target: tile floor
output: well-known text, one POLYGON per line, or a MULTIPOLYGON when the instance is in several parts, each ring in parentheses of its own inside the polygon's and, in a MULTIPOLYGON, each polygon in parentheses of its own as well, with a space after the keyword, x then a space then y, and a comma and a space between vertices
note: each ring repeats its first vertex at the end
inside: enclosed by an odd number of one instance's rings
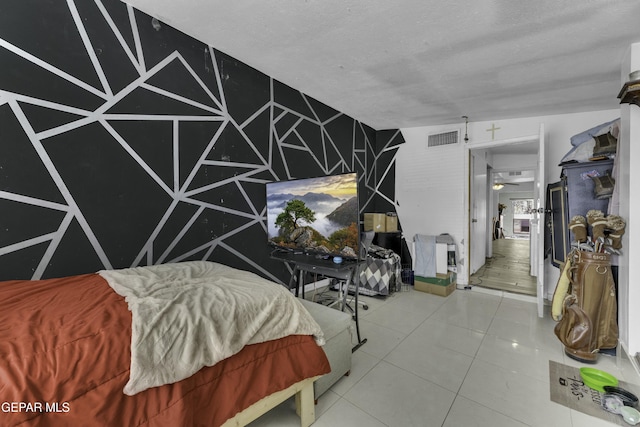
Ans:
MULTIPOLYGON (((552 360, 574 366, 583 365, 565 356, 561 345, 553 333, 554 322, 548 313, 544 318, 537 318, 534 298, 475 288, 471 290, 457 290, 447 297, 440 297, 411 289, 407 292, 400 292, 384 299, 377 297, 361 297, 369 303, 369 311, 360 310, 361 334, 369 341, 354 353, 351 375, 343 378, 321 397, 316 407, 316 427, 385 426, 397 427, 420 426, 487 426, 596 427, 613 425, 607 422, 569 409, 550 401, 548 363, 552 360)), ((640 384, 640 378, 626 357, 601 355, 596 366, 627 382, 640 384)), ((254 422, 251 427, 278 426, 300 426, 291 399, 254 422)))

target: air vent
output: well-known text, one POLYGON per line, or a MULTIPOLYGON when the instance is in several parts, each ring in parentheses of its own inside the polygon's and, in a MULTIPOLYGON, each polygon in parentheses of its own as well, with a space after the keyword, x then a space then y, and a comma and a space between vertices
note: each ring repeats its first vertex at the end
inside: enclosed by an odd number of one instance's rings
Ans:
POLYGON ((522 172, 520 171, 510 171, 509 174, 509 176, 521 176, 522 174, 522 172))
POLYGON ((453 144, 457 144, 459 141, 459 130, 444 132, 443 133, 433 134, 428 136, 428 147, 434 147, 453 144))

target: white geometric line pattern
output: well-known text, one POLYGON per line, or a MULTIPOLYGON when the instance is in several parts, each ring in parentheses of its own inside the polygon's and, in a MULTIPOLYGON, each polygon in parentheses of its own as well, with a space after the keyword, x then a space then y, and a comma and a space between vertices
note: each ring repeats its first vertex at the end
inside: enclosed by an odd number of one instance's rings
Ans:
MULTIPOLYGON (((268 260, 264 184, 271 181, 355 171, 360 175, 360 211, 394 211, 395 152, 402 139, 398 130, 378 132, 167 26, 151 29, 151 18, 117 0, 97 1, 85 4, 70 0, 58 6, 60 16, 42 17, 43 21, 65 20, 76 27, 78 39, 101 87, 95 87, 74 74, 74 56, 69 56, 63 70, 20 43, 26 37, 19 25, 0 28, 0 53, 19 64, 24 81, 0 78, 0 126, 13 131, 0 133, 0 172, 0 206, 6 219, 0 219, 0 279, 36 279, 115 268, 197 259, 210 259, 248 269, 279 282, 288 276, 288 267, 268 260), (102 29, 86 27, 82 14, 90 6, 105 20, 102 29), (17 88, 44 71, 51 84, 28 91, 17 88), (88 96, 71 106, 58 88, 66 85, 88 96), (112 84, 119 66, 134 72, 125 86, 112 84), (11 166, 24 157, 32 167, 28 173, 11 166), (23 214, 29 221, 18 228, 5 226, 23 214), (108 62, 106 54, 117 55, 124 63, 108 62), (119 7, 125 13, 108 15, 119 7), (116 42, 104 44, 106 38, 116 42)), ((30 5, 15 7, 13 22, 22 23, 21 15, 30 5)), ((46 33, 37 35, 46 46, 46 33)))

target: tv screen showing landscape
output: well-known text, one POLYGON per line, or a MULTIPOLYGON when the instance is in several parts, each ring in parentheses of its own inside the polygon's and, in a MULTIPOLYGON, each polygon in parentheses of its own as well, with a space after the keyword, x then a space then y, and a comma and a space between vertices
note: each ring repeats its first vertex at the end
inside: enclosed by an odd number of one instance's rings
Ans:
POLYGON ((357 257, 359 241, 359 215, 356 173, 344 174, 314 178, 275 182, 266 184, 268 235, 269 242, 281 248, 308 253, 322 254, 352 258, 357 257))

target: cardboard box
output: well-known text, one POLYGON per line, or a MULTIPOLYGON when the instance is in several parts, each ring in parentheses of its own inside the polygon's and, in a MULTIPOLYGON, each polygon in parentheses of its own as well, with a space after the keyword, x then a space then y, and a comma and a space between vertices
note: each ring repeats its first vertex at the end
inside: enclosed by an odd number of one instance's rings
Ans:
POLYGON ((419 291, 436 295, 445 297, 451 294, 456 288, 456 282, 452 283, 446 286, 442 286, 430 283, 422 282, 416 278, 414 281, 414 288, 419 291))
POLYGON ((397 232, 398 230, 398 218, 396 213, 391 212, 386 214, 385 223, 385 231, 388 232, 397 232))
POLYGON ((386 230, 386 215, 382 213, 364 213, 364 231, 368 231, 385 232, 386 230))
POLYGON ((441 296, 449 296, 456 288, 456 273, 452 272, 445 274, 437 274, 436 277, 430 277, 414 276, 414 287, 416 290, 441 296))
POLYGON ((449 272, 445 274, 436 274, 436 277, 427 277, 415 275, 416 279, 419 279, 424 282, 438 285, 442 286, 446 286, 456 281, 457 277, 455 272, 449 272))

